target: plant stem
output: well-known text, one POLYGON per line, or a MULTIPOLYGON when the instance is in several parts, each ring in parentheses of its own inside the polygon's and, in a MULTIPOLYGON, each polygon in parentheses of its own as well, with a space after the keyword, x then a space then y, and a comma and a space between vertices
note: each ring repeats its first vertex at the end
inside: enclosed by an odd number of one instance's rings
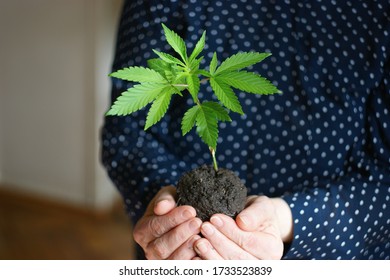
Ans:
POLYGON ((215 150, 213 148, 209 147, 209 148, 212 156, 214 169, 217 173, 218 171, 218 166, 215 154, 215 150))
POLYGON ((188 85, 189 84, 172 84, 172 86, 177 87, 186 87, 187 89, 188 85))

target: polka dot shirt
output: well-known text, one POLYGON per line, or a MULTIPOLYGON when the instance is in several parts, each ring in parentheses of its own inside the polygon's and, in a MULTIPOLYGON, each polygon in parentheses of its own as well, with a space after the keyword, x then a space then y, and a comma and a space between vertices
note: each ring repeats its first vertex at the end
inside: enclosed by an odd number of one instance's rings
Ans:
MULTIPOLYGON (((283 197, 291 207, 294 223, 294 240, 286 247, 284 259, 390 259, 390 1, 281 0, 177 0, 155 1, 130 0, 125 2, 119 28, 115 59, 113 65, 114 70, 133 65, 146 65, 147 60, 155 57, 152 49, 171 52, 163 36, 161 22, 173 29, 188 41, 191 49, 204 30, 208 33, 204 54, 208 64, 215 49, 221 60, 239 51, 270 52, 274 54, 252 70, 270 79, 284 93, 264 96, 236 92, 246 115, 231 114, 233 122, 220 124, 217 157, 220 166, 234 170, 246 184, 249 194, 283 197)), ((106 117, 102 133, 102 160, 109 175, 123 196, 129 214, 135 222, 140 218, 150 200, 162 185, 175 184, 182 173, 203 164, 212 164, 207 147, 194 131, 182 137, 180 127, 181 119, 192 99, 174 98, 165 118, 145 133, 143 129, 147 109, 125 117, 106 117)), ((130 85, 114 78, 112 94, 112 101, 130 85)), ((213 98, 210 86, 203 86, 200 97, 204 100, 213 98)))

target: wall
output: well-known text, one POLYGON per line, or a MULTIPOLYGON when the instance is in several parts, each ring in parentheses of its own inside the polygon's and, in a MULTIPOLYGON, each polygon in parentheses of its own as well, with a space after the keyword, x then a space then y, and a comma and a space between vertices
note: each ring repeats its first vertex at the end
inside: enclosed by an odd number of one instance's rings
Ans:
POLYGON ((99 140, 98 136, 103 114, 108 102, 109 82, 107 75, 110 67, 117 20, 121 1, 99 0, 60 0, 0 1, 0 57, 1 65, 0 88, 1 94, 0 131, 1 181, 3 186, 10 186, 17 190, 40 195, 73 203, 95 207, 103 207, 110 203, 115 193, 99 163, 99 140))
MULTIPOLYGON (((1 79, 0 82, 0 182, 2 182, 2 178, 3 178, 2 174, 3 166, 3 152, 2 154, 3 148, 2 139, 3 131, 2 126, 3 128, 3 116, 2 118, 3 106, 4 103, 3 98, 3 93, 1 79)), ((2 68, 0 63, 0 77, 1 77, 3 73, 2 68)), ((1 46, 0 48, 0 60, 1 58, 1 46)), ((1 32, 0 34, 1 36, 1 32)))
MULTIPOLYGON (((94 114, 90 114, 90 127, 94 128, 93 132, 88 135, 93 135, 93 140, 100 139, 100 132, 103 121, 103 117, 109 106, 109 95, 111 84, 107 74, 111 72, 111 66, 114 53, 114 45, 116 34, 116 28, 118 23, 120 10, 122 5, 122 0, 100 0, 95 2, 95 7, 89 11, 94 11, 91 17, 89 23, 90 30, 95 30, 91 42, 94 47, 94 52, 90 59, 91 63, 94 62, 93 72, 89 73, 94 82, 88 83, 95 88, 90 91, 94 97, 94 114)), ((90 157, 88 161, 94 163, 89 173, 94 179, 93 189, 94 195, 94 199, 93 203, 97 205, 102 205, 107 203, 112 195, 113 188, 108 178, 100 163, 100 150, 101 146, 99 141, 92 141, 96 144, 90 151, 90 157), (107 184, 112 187, 107 188, 107 184)))

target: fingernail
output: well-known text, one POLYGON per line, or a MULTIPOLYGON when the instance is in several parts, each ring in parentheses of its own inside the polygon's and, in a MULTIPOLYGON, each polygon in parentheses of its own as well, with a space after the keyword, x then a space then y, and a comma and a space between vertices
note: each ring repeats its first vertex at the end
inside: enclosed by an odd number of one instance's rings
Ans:
POLYGON ((192 238, 193 243, 194 242, 202 238, 198 235, 194 235, 192 238))
POLYGON ((203 224, 202 227, 202 231, 206 236, 210 236, 213 235, 214 231, 214 230, 213 226, 207 223, 205 224, 203 224))
POLYGON ((166 203, 168 200, 164 198, 161 198, 155 202, 155 206, 156 205, 165 201, 166 203))
POLYGON ((200 232, 198 231, 200 231, 200 227, 201 223, 200 224, 199 220, 195 219, 196 220, 191 221, 189 225, 191 230, 194 231, 200 232))
POLYGON ((184 219, 188 219, 193 217, 193 215, 189 210, 185 210, 182 214, 182 216, 184 219))
POLYGON ((241 221, 241 223, 245 226, 249 226, 250 224, 250 218, 248 216, 244 215, 240 215, 239 217, 241 221))
POLYGON ((195 251, 200 255, 205 254, 207 251, 207 246, 204 241, 201 241, 197 243, 195 247, 195 251))
POLYGON ((219 228, 220 228, 223 226, 223 222, 222 219, 216 216, 212 216, 210 220, 212 224, 219 228))
POLYGON ((198 240, 202 238, 198 235, 195 235, 189 240, 188 245, 188 249, 194 249, 194 243, 198 240))

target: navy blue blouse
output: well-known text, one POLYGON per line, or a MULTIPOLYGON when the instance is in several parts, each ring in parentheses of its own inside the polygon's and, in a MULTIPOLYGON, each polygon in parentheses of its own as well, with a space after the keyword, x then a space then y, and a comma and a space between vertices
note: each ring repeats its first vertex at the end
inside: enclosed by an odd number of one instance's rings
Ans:
MULTIPOLYGON (((218 51, 220 60, 240 51, 270 52, 274 54, 252 69, 271 80, 284 93, 275 95, 254 95, 235 91, 242 104, 245 115, 231 114, 233 122, 220 124, 217 158, 220 166, 234 170, 246 184, 249 194, 262 194, 272 197, 281 196, 290 204, 294 221, 294 240, 283 258, 290 259, 390 259, 390 1, 289 0, 280 1, 270 0, 130 0, 125 2, 119 28, 113 71, 131 65, 146 65, 146 60, 157 56, 151 50, 170 51, 162 32, 161 22, 176 31, 193 47, 203 31, 208 32, 204 54, 208 64, 214 51, 218 51)), ((194 131, 182 137, 180 127, 181 119, 192 99, 175 98, 166 117, 146 132, 143 130, 146 110, 124 117, 106 117, 102 135, 102 160, 109 175, 123 196, 129 214, 135 222, 141 217, 148 203, 161 186, 175 184, 182 173, 203 164, 212 164, 208 149, 194 131)), ((112 101, 130 86, 122 81, 113 79, 112 101)), ((211 100, 211 87, 203 86, 200 98, 211 100)))

